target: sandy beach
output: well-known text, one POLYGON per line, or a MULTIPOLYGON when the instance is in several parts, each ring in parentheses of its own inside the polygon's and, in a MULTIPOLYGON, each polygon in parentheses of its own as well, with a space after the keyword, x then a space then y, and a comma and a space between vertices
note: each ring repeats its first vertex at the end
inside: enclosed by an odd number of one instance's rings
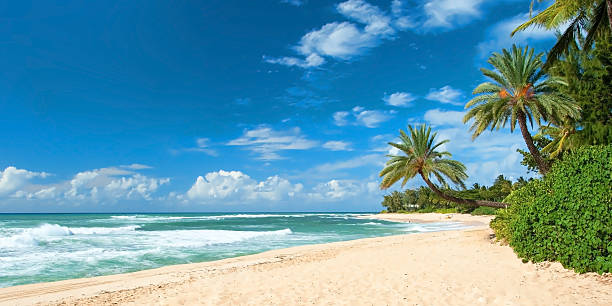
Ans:
POLYGON ((322 304, 361 305, 612 305, 612 277, 591 273, 579 275, 565 269, 558 263, 523 264, 508 247, 497 244, 491 238, 492 232, 487 225, 491 217, 483 216, 424 214, 383 214, 368 217, 395 221, 426 222, 455 221, 473 225, 470 229, 453 231, 412 234, 297 247, 211 262, 171 266, 132 273, 11 287, 0 289, 0 305, 56 304, 65 305, 196 305, 318 305, 322 304))

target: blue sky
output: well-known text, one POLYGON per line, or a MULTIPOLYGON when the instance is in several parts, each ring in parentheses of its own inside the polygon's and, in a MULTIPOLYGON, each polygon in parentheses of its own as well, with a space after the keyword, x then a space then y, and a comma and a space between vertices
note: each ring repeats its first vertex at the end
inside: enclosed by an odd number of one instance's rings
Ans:
POLYGON ((291 0, 170 2, 169 1, 65 1, 58 5, 45 1, 5 1, 0 4, 0 65, 0 131, 0 212, 245 211, 379 211, 383 192, 378 189, 378 174, 390 149, 386 144, 409 124, 428 123, 439 131, 440 139, 452 139, 446 148, 468 167, 469 181, 488 184, 501 173, 514 178, 527 174, 515 149, 524 147, 521 136, 504 131, 482 135, 472 143, 467 127, 461 123, 463 107, 474 87, 484 79, 477 68, 484 67, 490 53, 519 42, 544 51, 554 43, 554 33, 534 30, 509 38, 510 29, 528 18, 529 1, 436 0, 424 1, 305 1, 291 0))

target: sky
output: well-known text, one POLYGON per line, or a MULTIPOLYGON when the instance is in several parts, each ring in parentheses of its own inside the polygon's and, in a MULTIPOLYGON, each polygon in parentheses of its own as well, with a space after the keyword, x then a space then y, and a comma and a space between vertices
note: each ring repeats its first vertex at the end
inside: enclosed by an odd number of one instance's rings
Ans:
MULTIPOLYGON (((426 122, 438 132, 438 140, 450 139, 445 148, 468 167, 469 183, 490 184, 500 174, 513 179, 528 175, 516 150, 525 146, 520 134, 503 130, 485 133, 473 141, 462 117, 473 88, 485 80, 479 70, 491 54, 520 43, 544 52, 554 44, 555 33, 534 29, 510 38, 509 31, 529 17, 529 0, 325 1, 303 0, 215 1, 62 1, 58 3, 25 0, 0 2, 0 168, 0 212, 149 212, 200 211, 204 212, 261 211, 378 211, 385 191, 379 190, 379 174, 390 151, 389 141, 396 141, 399 129, 426 122)), ((406 187, 422 186, 415 178, 406 187)))

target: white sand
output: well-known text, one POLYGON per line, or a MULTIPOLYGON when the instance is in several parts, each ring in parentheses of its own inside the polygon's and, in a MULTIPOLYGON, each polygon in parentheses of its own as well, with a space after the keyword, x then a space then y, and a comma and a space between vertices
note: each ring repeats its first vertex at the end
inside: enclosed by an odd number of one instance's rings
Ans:
MULTIPOLYGON (((369 305, 612 305, 612 278, 591 273, 580 275, 564 269, 558 264, 523 264, 507 246, 501 246, 490 240, 491 230, 482 225, 473 229, 364 239, 352 241, 290 248, 212 262, 172 266, 132 273, 13 287, 0 289, 0 304, 19 305, 36 303, 98 305, 102 304, 161 305, 193 305, 197 304, 222 305, 310 305, 314 304, 369 305)), ((488 217, 454 216, 450 220, 484 224, 488 217)), ((418 215, 419 220, 438 221, 447 217, 434 214, 418 215)), ((415 216, 386 214, 375 218, 416 218, 415 216)))

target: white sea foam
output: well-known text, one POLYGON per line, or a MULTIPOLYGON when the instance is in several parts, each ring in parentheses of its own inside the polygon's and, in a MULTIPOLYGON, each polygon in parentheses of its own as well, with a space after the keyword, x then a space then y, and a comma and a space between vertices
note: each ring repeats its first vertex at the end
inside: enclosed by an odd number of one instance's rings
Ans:
POLYGON ((150 240, 159 246, 183 247, 184 248, 206 246, 211 245, 233 243, 258 237, 275 236, 282 236, 292 234, 292 231, 288 228, 280 230, 272 231, 243 231, 221 230, 185 230, 163 231, 158 231, 140 232, 145 235, 155 239, 150 240))
POLYGON ((467 228, 469 227, 459 223, 423 223, 421 224, 410 224, 406 226, 403 230, 409 232, 431 232, 440 231, 453 230, 467 228))
POLYGON ((113 228, 99 227, 81 227, 73 228, 62 226, 55 224, 44 224, 37 227, 18 230, 15 234, 5 237, 0 238, 0 248, 18 248, 35 246, 42 242, 52 240, 57 240, 59 237, 77 235, 99 235, 125 233, 134 231, 141 226, 136 225, 113 228))

